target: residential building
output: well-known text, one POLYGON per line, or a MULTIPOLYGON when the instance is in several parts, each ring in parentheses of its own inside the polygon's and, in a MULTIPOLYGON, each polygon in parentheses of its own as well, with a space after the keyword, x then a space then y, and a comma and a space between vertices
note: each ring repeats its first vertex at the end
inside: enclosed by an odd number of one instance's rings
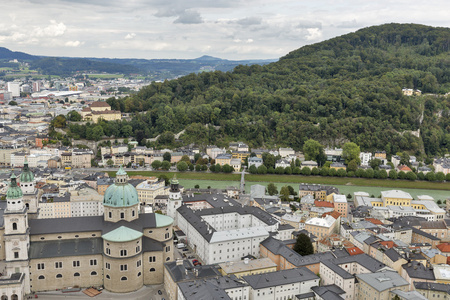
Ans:
POLYGON ((364 166, 368 166, 370 161, 372 158, 372 153, 370 152, 360 152, 360 157, 361 165, 364 166))
POLYGON ((227 153, 225 153, 217 156, 215 160, 215 163, 220 165, 223 166, 227 164, 230 165, 231 163, 232 155, 227 153))
POLYGON ((365 299, 371 299, 388 300, 392 299, 392 295, 390 293, 393 291, 398 290, 406 292, 409 291, 409 286, 407 282, 396 272, 386 270, 381 272, 361 274, 356 275, 359 282, 357 295, 356 299, 364 300, 365 299))
POLYGON ((137 185, 136 188, 140 201, 141 205, 153 205, 155 197, 161 195, 168 195, 168 189, 165 188, 165 180, 159 180, 155 177, 151 177, 137 185))
POLYGON ((273 272, 277 271, 277 266, 272 260, 268 258, 252 259, 245 258, 244 260, 236 262, 228 262, 219 264, 221 274, 225 276, 230 275, 234 275, 238 278, 241 278, 245 276, 250 275, 266 273, 273 272))
POLYGON ((282 148, 280 147, 278 151, 279 151, 279 155, 283 158, 291 156, 294 156, 295 155, 295 151, 291 148, 282 148))
POLYGON ((256 157, 257 156, 253 157, 249 157, 248 160, 248 165, 249 169, 253 164, 257 169, 261 164, 262 166, 263 162, 262 158, 256 157))

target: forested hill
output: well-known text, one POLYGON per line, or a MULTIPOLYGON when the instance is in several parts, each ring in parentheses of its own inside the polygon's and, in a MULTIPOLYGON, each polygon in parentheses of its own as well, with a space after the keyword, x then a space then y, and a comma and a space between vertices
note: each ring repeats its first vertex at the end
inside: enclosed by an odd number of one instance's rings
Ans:
POLYGON ((277 62, 266 65, 238 66, 231 72, 213 72, 189 75, 176 80, 153 84, 141 90, 138 94, 125 99, 107 101, 116 109, 126 112, 141 112, 130 122, 135 136, 140 140, 168 131, 175 132, 186 129, 182 141, 206 144, 213 143, 220 144, 232 140, 244 140, 254 147, 263 146, 289 146, 300 149, 307 138, 316 139, 326 145, 335 146, 349 140, 359 144, 362 150, 386 149, 390 154, 404 149, 419 156, 424 151, 431 156, 450 149, 450 123, 448 98, 435 96, 407 97, 402 94, 402 88, 420 89, 424 93, 444 94, 450 91, 450 29, 410 24, 387 24, 367 28, 313 45, 303 47, 288 54, 277 62), (421 137, 417 138, 407 132, 421 129, 421 137), (205 128, 205 124, 217 125, 205 128))

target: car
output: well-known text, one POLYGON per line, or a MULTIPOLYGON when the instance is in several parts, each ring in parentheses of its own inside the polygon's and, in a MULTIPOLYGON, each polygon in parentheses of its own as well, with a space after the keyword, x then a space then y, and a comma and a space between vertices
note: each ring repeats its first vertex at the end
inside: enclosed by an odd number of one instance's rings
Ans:
POLYGON ((197 259, 193 259, 192 262, 195 263, 199 261, 197 259))
POLYGON ((189 249, 185 248, 184 247, 183 251, 189 251, 189 249))
POLYGON ((158 294, 161 295, 162 295, 162 291, 160 290, 158 290, 158 294))
POLYGON ((194 267, 195 266, 201 265, 199 266, 203 265, 201 263, 197 261, 198 262, 193 263, 194 267))

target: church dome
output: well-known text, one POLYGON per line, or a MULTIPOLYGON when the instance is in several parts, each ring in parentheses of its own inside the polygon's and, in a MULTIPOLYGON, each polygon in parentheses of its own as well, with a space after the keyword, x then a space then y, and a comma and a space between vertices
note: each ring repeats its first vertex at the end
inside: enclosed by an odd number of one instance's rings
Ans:
POLYGON ((22 172, 20 175, 20 181, 21 183, 28 182, 33 182, 34 180, 34 176, 32 172, 30 171, 27 160, 25 160, 23 170, 22 168, 22 172))
POLYGON ((13 172, 13 174, 11 176, 11 182, 6 194, 6 198, 9 199, 17 199, 23 197, 23 193, 21 189, 17 184, 16 177, 13 172))
POLYGON ((116 174, 116 179, 114 184, 108 187, 106 191, 105 191, 103 203, 105 206, 116 207, 127 207, 139 204, 138 194, 136 188, 132 185, 128 183, 127 174, 121 166, 119 170, 116 174))

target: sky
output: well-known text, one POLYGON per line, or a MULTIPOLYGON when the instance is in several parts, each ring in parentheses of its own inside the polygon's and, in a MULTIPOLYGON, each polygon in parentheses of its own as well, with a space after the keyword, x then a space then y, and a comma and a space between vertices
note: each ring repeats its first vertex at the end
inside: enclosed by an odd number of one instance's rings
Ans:
POLYGON ((388 23, 413 23, 450 28, 450 0, 419 1, 415 0, 309 0, 103 0, 0 0, 0 46, 15 51, 20 51, 35 55, 56 56, 157 59, 166 58, 188 59, 208 55, 232 60, 251 59, 275 59, 303 46, 332 38, 366 27, 388 23))

